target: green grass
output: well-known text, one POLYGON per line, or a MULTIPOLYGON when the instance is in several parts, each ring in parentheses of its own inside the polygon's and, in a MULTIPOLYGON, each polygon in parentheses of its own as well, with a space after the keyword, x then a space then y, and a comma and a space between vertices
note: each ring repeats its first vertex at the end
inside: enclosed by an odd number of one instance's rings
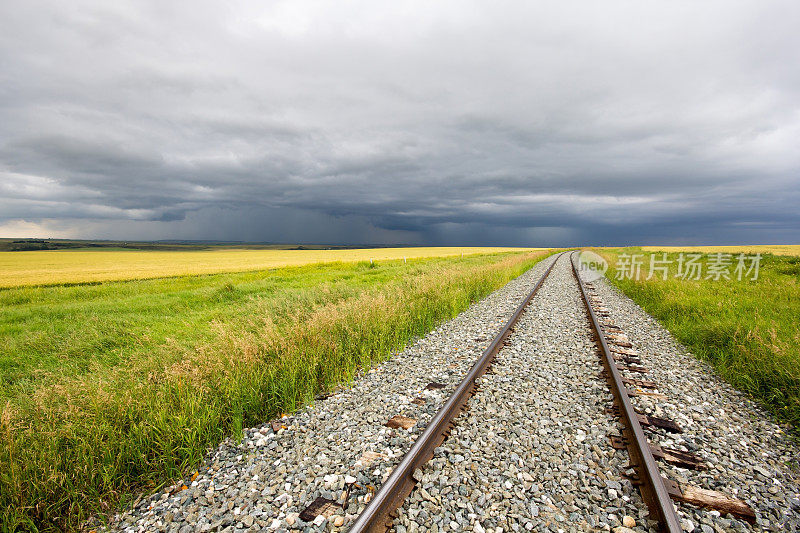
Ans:
MULTIPOLYGON (((614 279, 618 276, 614 268, 609 269, 608 278, 644 309, 660 321, 674 336, 697 356, 709 362, 723 378, 737 388, 750 394, 796 431, 800 428, 800 331, 797 326, 800 315, 800 257, 764 254, 759 277, 757 281, 718 280, 685 281, 673 277, 677 269, 674 263, 668 280, 664 281, 656 275, 650 280, 614 279)), ((613 267, 621 250, 601 250, 613 267)), ((640 249, 628 248, 625 253, 645 253, 640 249)), ((668 257, 675 260, 678 254, 672 252, 668 257)), ((649 250, 644 257, 649 262, 649 250)))
POLYGON ((207 448, 241 432, 241 428, 299 408, 321 391, 332 389, 457 313, 534 265, 544 254, 518 253, 398 261, 325 264, 252 272, 103 283, 92 285, 0 289, 0 488, 0 530, 75 530, 90 516, 105 516, 139 491, 155 489, 199 462, 207 448))

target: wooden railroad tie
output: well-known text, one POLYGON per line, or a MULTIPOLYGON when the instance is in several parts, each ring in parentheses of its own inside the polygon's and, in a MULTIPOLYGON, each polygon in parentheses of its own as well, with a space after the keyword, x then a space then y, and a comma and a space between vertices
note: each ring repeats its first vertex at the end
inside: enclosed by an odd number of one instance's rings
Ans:
POLYGON ((751 507, 745 502, 739 499, 730 497, 720 492, 715 491, 676 482, 662 477, 662 480, 671 498, 674 500, 700 507, 713 509, 719 511, 723 516, 728 513, 745 520, 752 524, 755 524, 755 513, 751 507))

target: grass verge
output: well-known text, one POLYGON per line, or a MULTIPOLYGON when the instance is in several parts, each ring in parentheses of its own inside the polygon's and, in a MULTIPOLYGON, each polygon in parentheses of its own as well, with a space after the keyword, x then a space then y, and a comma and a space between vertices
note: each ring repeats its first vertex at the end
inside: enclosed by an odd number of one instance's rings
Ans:
POLYGON ((330 264, 245 273, 103 284, 92 286, 21 288, 0 292, 5 310, 1 326, 0 361, 15 373, 0 393, 0 518, 3 529, 76 530, 89 516, 106 514, 139 490, 152 490, 198 462, 207 449, 244 427, 295 409, 380 360, 533 266, 545 256, 543 252, 352 264, 330 264))
MULTIPOLYGON (((720 279, 684 280, 676 277, 678 253, 669 253, 666 260, 672 260, 667 281, 659 271, 649 280, 618 279, 617 263, 620 253, 644 254, 643 278, 649 276, 649 253, 637 248, 628 248, 623 250, 598 250, 610 263, 608 278, 646 311, 659 320, 675 337, 698 357, 710 363, 725 380, 758 400, 781 420, 790 424, 796 433, 800 428, 800 332, 797 327, 800 310, 800 257, 763 254, 758 280, 720 279)), ((734 255, 732 271, 737 262, 734 255)), ((657 259, 662 259, 661 253, 656 253, 657 259)))

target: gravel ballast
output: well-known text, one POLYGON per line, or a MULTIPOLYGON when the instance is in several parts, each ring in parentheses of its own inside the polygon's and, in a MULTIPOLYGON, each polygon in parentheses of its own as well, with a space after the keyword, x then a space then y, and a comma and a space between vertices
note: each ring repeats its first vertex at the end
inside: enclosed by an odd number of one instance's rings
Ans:
POLYGON ((570 271, 568 256, 562 257, 518 323, 510 339, 511 344, 499 353, 490 373, 481 378, 480 387, 452 433, 421 472, 420 481, 395 522, 397 532, 469 530, 499 533, 506 531, 579 531, 623 527, 623 520, 637 531, 646 530, 645 510, 638 492, 619 474, 627 462, 627 454, 615 451, 609 444, 607 435, 618 431, 616 422, 603 412, 612 399, 600 372, 599 362, 577 285, 570 271))
MULTIPOLYGON (((781 426, 754 402, 718 377, 711 366, 698 360, 681 345, 653 318, 604 278, 592 284, 610 311, 612 320, 626 333, 667 400, 636 399, 635 404, 649 413, 670 418, 681 426, 683 433, 677 434, 660 433, 657 443, 694 452, 709 465, 709 471, 699 472, 662 466, 662 472, 677 480, 738 497, 751 505, 758 517, 754 530, 781 531, 798 531, 800 527, 800 450, 781 426)), ((749 524, 681 504, 678 511, 684 522, 684 529, 710 532, 750 529, 749 524)))
POLYGON ((246 429, 241 444, 228 439, 209 455, 195 478, 183 480, 169 490, 144 498, 131 509, 115 518, 111 527, 123 531, 165 531, 185 533, 192 531, 269 531, 346 529, 370 497, 370 492, 380 485, 479 356, 508 319, 553 259, 548 257, 530 270, 451 320, 444 323, 421 339, 354 382, 352 386, 282 419, 274 432, 272 424, 246 429), (319 496, 339 501, 346 491, 347 475, 355 478, 346 508, 316 523, 304 523, 297 515, 319 496), (384 425, 395 414, 418 420, 410 430, 389 428, 384 425), (431 383, 442 384, 443 388, 425 389, 431 383))
MULTIPOLYGON (((655 531, 636 488, 621 475, 628 461, 627 452, 612 449, 607 436, 620 432, 617 421, 604 412, 611 402, 580 296, 567 256, 562 257, 519 321, 507 347, 503 348, 451 433, 428 464, 414 474, 419 481, 395 519, 394 531, 468 531, 499 533, 510 531, 655 531)), ((345 531, 457 385, 553 259, 546 260, 355 381, 352 386, 274 423, 247 429, 241 444, 228 440, 212 451, 193 477, 138 502, 132 509, 115 517, 111 527, 123 531, 345 531), (344 504, 328 515, 305 523, 298 514, 319 496, 344 504), (396 415, 413 419, 411 429, 391 429, 384 424, 396 415)), ((757 525, 681 504, 677 508, 685 530, 706 533, 741 530, 795 531, 800 527, 800 494, 796 464, 799 448, 752 402, 717 378, 711 369, 683 350, 659 324, 605 280, 592 283, 615 323, 627 334, 666 400, 634 398, 635 406, 674 420, 685 429, 682 434, 651 436, 653 442, 698 453, 710 466, 709 471, 697 472, 659 465, 673 479, 738 496, 757 510, 757 525)))

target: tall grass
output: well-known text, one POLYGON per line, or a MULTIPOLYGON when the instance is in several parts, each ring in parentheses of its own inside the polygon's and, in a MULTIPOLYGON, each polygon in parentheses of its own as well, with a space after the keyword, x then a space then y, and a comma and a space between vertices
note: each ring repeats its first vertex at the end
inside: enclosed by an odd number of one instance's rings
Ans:
MULTIPOLYGON (((227 321, 223 315, 212 323, 210 335, 189 346, 169 342, 149 357, 135 357, 123 364, 95 368, 62 381, 52 380, 25 397, 12 396, 2 408, 0 419, 0 516, 3 530, 32 528, 74 530, 90 516, 106 514, 138 490, 149 490, 177 476, 201 459, 207 449, 244 427, 296 409, 310 401, 316 394, 352 379, 357 374, 517 276, 542 259, 541 253, 416 262, 410 271, 405 267, 362 264, 344 266, 339 284, 321 284, 287 292, 276 291, 250 298, 250 312, 227 321), (364 285, 364 277, 381 281, 364 285)), ((221 286, 212 297, 236 302, 237 286, 221 286)), ((293 275, 310 275, 307 268, 298 272, 275 273, 290 282, 293 275)))
MULTIPOLYGON (((674 336, 697 356, 710 363, 723 378, 737 388, 750 394, 782 420, 792 425, 796 431, 800 430, 800 331, 797 326, 800 315, 800 258, 765 254, 762 260, 759 279, 755 281, 709 280, 687 281, 671 277, 665 281, 656 276, 649 280, 616 279, 616 269, 610 268, 609 278, 641 307, 660 321, 674 336)), ((620 251, 603 250, 603 254, 614 264, 620 251)), ((642 249, 627 249, 626 253, 642 253, 642 249)), ((670 253, 669 257, 674 261, 678 255, 670 253)))

